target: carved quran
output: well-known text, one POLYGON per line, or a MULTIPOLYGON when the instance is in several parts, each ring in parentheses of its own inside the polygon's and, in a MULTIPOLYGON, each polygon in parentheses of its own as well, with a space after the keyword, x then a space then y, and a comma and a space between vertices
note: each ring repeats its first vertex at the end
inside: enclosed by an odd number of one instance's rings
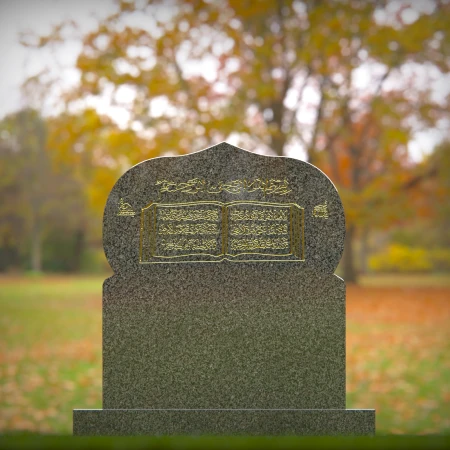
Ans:
POLYGON ((304 261, 304 209, 294 203, 274 203, 247 201, 225 203, 209 201, 182 203, 151 203, 141 210, 140 245, 140 263, 189 262, 201 261, 210 262, 226 260, 235 261, 304 261))

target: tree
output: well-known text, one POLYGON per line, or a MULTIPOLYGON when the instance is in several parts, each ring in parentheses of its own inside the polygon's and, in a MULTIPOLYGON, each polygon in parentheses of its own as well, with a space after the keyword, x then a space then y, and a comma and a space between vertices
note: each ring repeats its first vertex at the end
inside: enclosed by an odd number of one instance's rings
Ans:
MULTIPOLYGON (((126 106, 130 114, 129 126, 147 132, 149 151, 184 153, 207 146, 235 135, 238 144, 250 149, 260 149, 280 155, 288 154, 292 146, 301 146, 309 162, 327 168, 331 176, 339 173, 338 162, 343 160, 342 151, 351 162, 350 184, 336 178, 351 194, 347 198, 361 196, 366 175, 376 178, 382 169, 373 170, 379 150, 391 138, 401 145, 400 154, 417 126, 433 127, 447 105, 432 102, 427 86, 411 83, 405 91, 405 70, 410 69, 415 75, 418 66, 426 64, 437 73, 449 73, 449 57, 450 3, 428 1, 429 10, 415 13, 413 2, 366 1, 362 0, 306 1, 283 0, 259 1, 195 1, 118 2, 116 13, 100 22, 97 30, 82 37, 82 49, 76 62, 81 76, 79 85, 66 98, 69 104, 83 102, 111 91, 113 102, 117 103, 126 88, 131 100, 126 106), (366 140, 367 133, 374 119, 384 129, 366 140), (362 86, 356 81, 364 73, 369 81, 362 86), (137 26, 140 17, 146 17, 147 28, 137 26), (199 66, 207 62, 213 67, 210 71, 199 66)), ((345 279, 355 281, 352 246, 357 225, 348 220, 345 279)), ((59 25, 52 34, 34 41, 34 45, 47 46, 62 41, 64 27, 59 25)), ((399 151, 389 144, 390 151, 381 150, 395 164, 399 151)), ((129 165, 137 162, 138 152, 126 155, 129 165)), ((28 45, 33 45, 31 38, 23 40, 28 45)))
MULTIPOLYGON (((71 175, 67 167, 61 167, 58 171, 53 167, 47 144, 47 124, 37 111, 27 108, 6 117, 0 122, 0 167, 2 168, 0 180, 0 190, 2 201, 0 208, 0 247, 3 251, 2 268, 5 269, 9 266, 20 267, 23 255, 29 254, 30 259, 29 266, 34 271, 42 271, 42 248, 45 237, 57 228, 63 228, 66 233, 75 233, 85 221, 84 212, 84 199, 81 187, 71 175)), ((71 256, 73 270, 79 269, 83 243, 79 242, 71 256)))
POLYGON ((48 145, 51 150, 51 159, 56 166, 65 167, 70 167, 76 180, 83 186, 87 198, 88 214, 101 219, 107 196, 118 178, 133 164, 159 154, 150 147, 148 140, 139 137, 132 129, 120 129, 109 117, 100 115, 95 109, 90 108, 74 113, 66 112, 48 119, 48 145))
POLYGON ((427 235, 426 244, 431 247, 437 247, 441 249, 446 249, 450 248, 450 205, 449 201, 450 195, 450 140, 447 139, 433 149, 433 152, 428 155, 420 164, 415 177, 411 178, 405 188, 408 192, 411 203, 414 205, 414 212, 417 217, 422 218, 425 225, 421 231, 422 233, 427 235))

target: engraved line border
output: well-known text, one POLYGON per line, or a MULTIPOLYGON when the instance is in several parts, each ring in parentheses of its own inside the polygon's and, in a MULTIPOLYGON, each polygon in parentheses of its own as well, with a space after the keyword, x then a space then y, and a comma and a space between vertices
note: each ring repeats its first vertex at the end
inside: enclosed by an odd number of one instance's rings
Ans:
MULTIPOLYGON (((212 204, 223 207, 233 204, 255 204, 266 205, 281 208, 287 206, 294 206, 301 211, 302 235, 302 259, 277 259, 273 260, 265 259, 254 259, 250 260, 236 259, 230 259, 223 256, 225 255, 214 255, 202 253, 196 254, 191 253, 186 255, 164 256, 154 255, 155 258, 177 258, 189 256, 209 256, 213 258, 221 258, 214 260, 202 260, 180 261, 142 261, 142 251, 143 229, 140 235, 140 264, 167 264, 174 263, 178 264, 204 262, 221 262, 225 260, 232 262, 298 262, 305 261, 305 255, 304 222, 304 208, 295 203, 285 203, 283 204, 270 202, 252 201, 234 201, 225 203, 211 200, 213 201, 198 201, 160 205, 155 202, 151 202, 141 209, 141 216, 143 216, 144 211, 155 205, 155 226, 156 224, 156 207, 188 206, 202 204, 212 204)), ((246 253, 235 254, 234 257, 246 254, 251 254, 259 256, 271 256, 275 257, 284 256, 292 256, 292 252, 288 254, 273 254, 251 253, 246 253)), ((155 242, 155 251, 156 249, 156 240, 155 242)))
MULTIPOLYGON (((158 205, 152 202, 141 210, 142 212, 155 204, 155 232, 156 230, 156 206, 163 207, 188 206, 202 204, 216 204, 223 207, 233 204, 262 204, 280 208, 288 206, 294 206, 301 210, 303 220, 304 214, 304 208, 294 203, 277 204, 271 202, 249 201, 234 201, 226 203, 214 201, 200 201, 196 202, 191 202, 162 205, 158 205)), ((222 258, 218 260, 207 260, 185 261, 173 261, 174 262, 180 263, 197 262, 219 262, 225 260, 234 262, 247 261, 239 259, 240 260, 226 258, 224 255, 215 255, 204 253, 190 253, 183 255, 167 256, 153 255, 154 258, 165 258, 169 259, 193 256, 208 256, 214 258, 222 258)), ((248 255, 282 257, 289 256, 293 256, 292 252, 287 254, 255 253, 244 252, 234 255, 227 253, 225 255, 237 257, 235 256, 248 255)), ((171 263, 172 261, 140 261, 142 264, 155 263, 171 263)), ((302 226, 303 243, 302 253, 304 253, 304 226, 302 226)), ((304 259, 291 260, 284 259, 280 261, 304 261, 304 259)), ((265 259, 259 260, 247 260, 250 261, 272 261, 265 259)), ((291 239, 291 244, 295 244, 292 241, 291 239)))
MULTIPOLYGON (((270 256, 277 257, 295 256, 299 258, 299 255, 295 255, 292 251, 289 253, 282 253, 278 254, 268 253, 264 253, 244 252, 233 255, 223 251, 221 255, 215 255, 207 253, 192 253, 180 255, 166 256, 153 254, 152 258, 164 258, 169 259, 193 256, 207 256, 215 258, 221 258, 219 262, 225 259, 232 261, 235 260, 227 258, 223 256, 228 256, 235 257, 245 255, 270 256)), ((237 204, 241 205, 246 204, 262 204, 269 205, 273 207, 284 208, 287 206, 295 206, 301 209, 303 209, 296 204, 292 203, 278 204, 270 202, 248 201, 240 202, 242 201, 234 201, 226 203, 211 201, 212 202, 204 201, 197 202, 179 203, 164 205, 155 204, 155 224, 154 229, 156 234, 156 206, 169 208, 176 206, 187 206, 196 205, 200 203, 207 204, 213 203, 224 208, 232 204, 237 204)), ((154 237, 155 247, 154 251, 156 251, 156 240, 154 237)), ((296 245, 291 239, 291 246, 296 245)), ((228 224, 226 223, 226 231, 228 231, 228 224)), ((203 261, 206 262, 217 262, 215 261, 203 261)), ((224 219, 222 215, 222 225, 224 219)), ((224 233, 223 227, 221 232, 224 233)), ((291 227, 292 229, 292 222, 291 227)))

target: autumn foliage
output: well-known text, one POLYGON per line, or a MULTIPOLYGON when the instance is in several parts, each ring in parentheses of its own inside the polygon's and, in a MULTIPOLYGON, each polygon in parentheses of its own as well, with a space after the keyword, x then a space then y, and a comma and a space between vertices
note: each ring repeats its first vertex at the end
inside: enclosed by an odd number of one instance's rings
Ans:
MULTIPOLYGON (((83 32, 71 21, 59 24, 46 36, 24 32, 21 43, 35 50, 61 48, 70 36, 82 43, 75 62, 80 82, 62 89, 61 80, 48 81, 45 73, 29 79, 25 86, 29 98, 47 98, 53 93, 56 114, 47 114, 49 132, 46 146, 55 165, 70 167, 83 187, 90 213, 100 219, 107 195, 117 177, 134 164, 154 156, 186 154, 227 139, 244 148, 270 154, 302 157, 325 171, 340 190, 347 218, 347 246, 344 253, 343 272, 348 281, 356 281, 355 242, 371 233, 397 226, 417 215, 423 217, 432 215, 433 205, 422 201, 421 189, 436 173, 410 161, 407 146, 417 131, 442 126, 448 107, 448 98, 436 98, 431 87, 436 79, 449 72, 450 3, 433 0, 429 2, 307 1, 293 0, 254 2, 228 0, 223 2, 177 0, 172 2, 161 1, 119 1, 115 13, 99 19, 96 29, 83 32), (120 125, 99 111, 95 106, 104 101, 112 108, 120 108, 125 118, 120 125)), ((86 226, 80 224, 78 233, 86 234, 86 226)))

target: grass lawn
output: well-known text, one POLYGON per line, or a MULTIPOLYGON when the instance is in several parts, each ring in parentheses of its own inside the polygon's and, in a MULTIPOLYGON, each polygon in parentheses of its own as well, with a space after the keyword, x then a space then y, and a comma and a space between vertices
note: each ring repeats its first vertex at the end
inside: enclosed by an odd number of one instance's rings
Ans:
MULTIPOLYGON (((379 277, 363 279, 363 286, 347 286, 347 408, 375 408, 377 412, 377 434, 450 434, 450 285, 445 278, 407 277, 379 277)), ((101 408, 101 288, 104 277, 73 277, 45 276, 36 278, 24 277, 0 277, 0 433, 19 431, 59 434, 72 433, 72 408, 101 408)))

